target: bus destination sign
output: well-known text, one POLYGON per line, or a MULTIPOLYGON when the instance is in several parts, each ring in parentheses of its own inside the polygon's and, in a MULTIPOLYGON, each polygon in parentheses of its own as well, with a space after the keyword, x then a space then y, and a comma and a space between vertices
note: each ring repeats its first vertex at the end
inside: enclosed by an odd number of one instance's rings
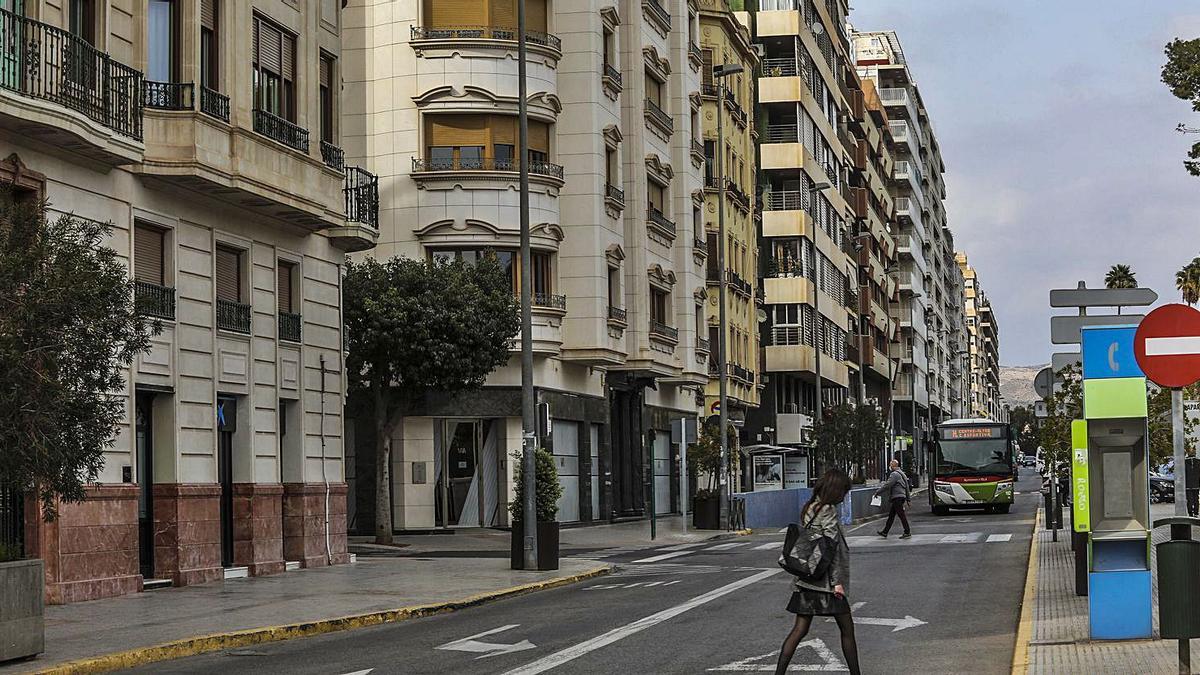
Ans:
POLYGON ((944 428, 941 430, 943 440, 956 440, 979 439, 1002 438, 1004 435, 1004 428, 1001 426, 957 427, 944 428))

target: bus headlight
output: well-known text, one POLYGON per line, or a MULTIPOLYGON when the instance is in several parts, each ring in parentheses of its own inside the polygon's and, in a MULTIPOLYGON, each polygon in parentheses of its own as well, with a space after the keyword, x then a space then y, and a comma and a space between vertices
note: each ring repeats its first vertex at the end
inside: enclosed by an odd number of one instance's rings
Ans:
POLYGON ((953 495, 953 491, 952 487, 950 483, 940 482, 935 482, 934 487, 935 491, 941 493, 951 496, 953 495))
POLYGON ((1004 492, 1009 492, 1013 490, 1013 482, 1011 481, 997 483, 996 492, 997 495, 1004 492))

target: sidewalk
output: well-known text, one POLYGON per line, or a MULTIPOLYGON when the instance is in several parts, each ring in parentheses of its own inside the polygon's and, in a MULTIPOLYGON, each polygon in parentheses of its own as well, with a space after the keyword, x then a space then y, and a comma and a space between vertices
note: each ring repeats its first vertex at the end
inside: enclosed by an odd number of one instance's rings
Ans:
MULTIPOLYGON (((1017 661, 1012 672, 1033 674, 1054 673, 1177 673, 1177 641, 1158 639, 1157 572, 1153 573, 1154 638, 1149 640, 1125 641, 1091 641, 1088 635, 1088 598, 1075 596, 1073 562, 1069 530, 1059 530, 1059 541, 1052 542, 1052 533, 1043 529, 1045 513, 1039 509, 1038 530, 1031 554, 1037 558, 1031 561, 1030 572, 1036 575, 1031 589, 1027 588, 1026 602, 1032 591, 1032 602, 1028 610, 1028 624, 1021 627, 1017 640, 1027 640, 1027 669, 1021 661, 1021 644, 1017 649, 1017 661)), ((1151 519, 1169 516, 1173 508, 1172 504, 1152 505, 1151 519)), ((1155 544, 1168 536, 1165 530, 1155 532, 1155 544)), ((1193 654, 1200 643, 1193 641, 1193 654)), ((1023 613, 1021 622, 1026 623, 1027 616, 1023 613)))
POLYGON ((447 534, 397 536, 394 547, 375 546, 368 538, 352 537, 350 548, 358 560, 351 564, 135 594, 116 598, 46 608, 46 652, 34 660, 0 666, 0 675, 33 672, 97 672, 211 651, 408 619, 462 608, 503 597, 562 585, 607 572, 611 568, 600 559, 621 551, 729 536, 723 532, 690 530, 684 534, 681 516, 660 519, 656 540, 650 541, 648 521, 562 530, 560 570, 552 572, 522 572, 509 570, 509 532, 473 529, 447 534))

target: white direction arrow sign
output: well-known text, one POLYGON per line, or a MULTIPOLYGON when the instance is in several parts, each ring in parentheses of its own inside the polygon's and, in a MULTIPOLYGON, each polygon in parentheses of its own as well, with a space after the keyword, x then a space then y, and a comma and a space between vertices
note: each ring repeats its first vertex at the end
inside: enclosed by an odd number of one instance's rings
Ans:
MULTIPOLYGON (((855 624, 864 625, 889 626, 893 628, 892 632, 897 632, 904 629, 917 627, 928 623, 909 615, 902 619, 889 619, 853 616, 853 620, 855 624)), ((852 604, 852 611, 856 612, 867 603, 865 602, 857 602, 852 604)), ((831 617, 825 620, 830 623, 835 620, 831 617)))
POLYGON ((477 640, 480 638, 510 630, 519 626, 519 623, 500 627, 442 645, 435 648, 439 650, 459 651, 482 654, 476 659, 481 659, 502 654, 507 654, 537 648, 526 639, 514 644, 493 643, 477 640))
MULTIPOLYGON (((845 672, 849 670, 826 645, 822 640, 814 638, 801 643, 797 647, 793 661, 789 666, 788 672, 845 672), (806 659, 810 653, 809 649, 818 658, 818 663, 796 663, 796 661, 806 659)), ((775 672, 778 650, 709 669, 709 671, 736 672, 775 672)))

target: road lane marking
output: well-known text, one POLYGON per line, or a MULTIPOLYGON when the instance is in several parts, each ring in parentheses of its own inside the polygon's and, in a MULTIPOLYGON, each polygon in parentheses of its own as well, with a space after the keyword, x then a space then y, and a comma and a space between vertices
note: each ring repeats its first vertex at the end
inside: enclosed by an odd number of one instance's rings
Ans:
POLYGON ((894 628, 891 632, 897 632, 905 629, 917 627, 929 623, 907 614, 904 619, 891 619, 867 617, 854 617, 853 620, 856 625, 869 625, 886 626, 894 628))
POLYGON ((685 550, 661 554, 638 560, 632 561, 634 564, 643 563, 652 563, 679 557, 689 555, 697 551, 685 550))
POLYGON ((550 655, 521 667, 509 671, 504 675, 535 675, 552 669, 581 657, 591 652, 652 627, 663 622, 743 588, 775 575, 783 570, 764 570, 763 571, 705 593, 681 604, 661 611, 615 629, 596 637, 550 655))
POLYGON ((721 544, 704 549, 706 551, 716 551, 727 550, 749 545, 749 542, 733 542, 729 543, 721 544))
POLYGON ((766 543, 753 548, 752 550, 758 551, 765 550, 778 549, 783 545, 778 542, 769 542, 771 543, 766 543))
POLYGON ((537 647, 526 639, 514 644, 484 642, 477 639, 484 637, 517 628, 520 624, 510 624, 480 633, 436 647, 437 650, 461 651, 480 654, 476 659, 481 659, 502 654, 507 654, 536 648, 537 647))
POLYGON ((676 545, 663 547, 658 549, 660 551, 680 551, 701 546, 706 542, 695 542, 693 543, 678 544, 676 545))
MULTIPOLYGON (((788 671, 807 672, 845 672, 849 669, 843 664, 821 639, 815 638, 798 644, 788 671), (805 649, 812 649, 820 662, 814 664, 796 663, 797 655, 803 655, 805 649)), ((751 657, 715 668, 710 668, 709 671, 762 672, 773 672, 777 666, 772 662, 777 660, 778 650, 765 654, 751 657)))
POLYGON ((1010 533, 1006 534, 993 534, 988 536, 986 541, 989 543, 998 542, 1007 542, 1011 540, 1013 535, 1010 533))

